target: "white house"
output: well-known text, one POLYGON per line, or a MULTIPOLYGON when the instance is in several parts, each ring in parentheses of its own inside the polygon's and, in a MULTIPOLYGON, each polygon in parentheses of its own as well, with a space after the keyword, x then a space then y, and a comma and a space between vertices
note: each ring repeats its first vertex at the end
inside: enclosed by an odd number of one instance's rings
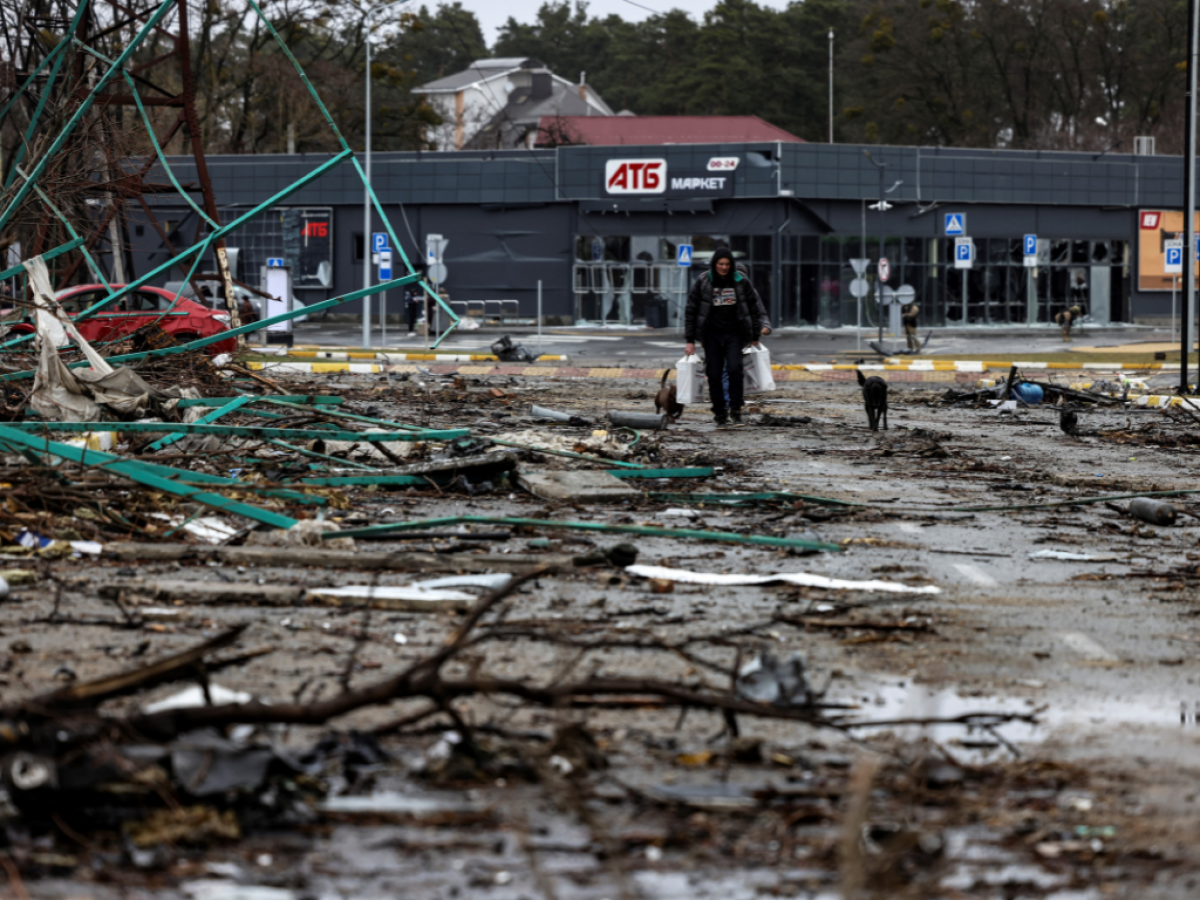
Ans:
POLYGON ((532 146, 537 137, 539 119, 544 116, 613 116, 613 111, 584 81, 573 83, 552 73, 538 60, 531 58, 496 58, 476 60, 468 69, 434 81, 413 90, 415 94, 425 95, 445 123, 431 130, 430 142, 439 149, 509 149, 532 146))

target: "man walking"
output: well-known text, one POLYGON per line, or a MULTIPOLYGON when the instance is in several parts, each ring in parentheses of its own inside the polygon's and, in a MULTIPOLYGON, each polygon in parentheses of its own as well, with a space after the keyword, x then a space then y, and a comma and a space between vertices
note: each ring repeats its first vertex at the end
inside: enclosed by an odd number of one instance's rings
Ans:
POLYGON ((703 343, 706 357, 706 372, 714 417, 718 427, 728 426, 731 417, 734 426, 741 426, 744 391, 742 351, 747 344, 757 344, 760 336, 770 331, 765 318, 761 315, 755 292, 747 277, 735 270, 732 254, 726 249, 719 249, 713 255, 708 271, 695 280, 688 295, 685 316, 686 353, 693 356, 697 339, 703 343), (729 393, 727 402, 723 382, 728 374, 729 393))

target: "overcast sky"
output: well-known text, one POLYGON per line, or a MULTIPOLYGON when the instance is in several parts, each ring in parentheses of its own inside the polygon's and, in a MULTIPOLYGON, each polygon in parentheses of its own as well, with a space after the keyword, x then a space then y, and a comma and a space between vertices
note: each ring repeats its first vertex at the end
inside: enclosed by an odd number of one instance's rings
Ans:
MULTIPOLYGON (((625 0, 590 0, 587 13, 593 17, 605 17, 613 13, 631 21, 639 21, 657 12, 665 12, 671 9, 683 9, 699 22, 705 12, 715 6, 716 0, 637 0, 637 5, 625 0)), ((463 0, 464 7, 475 12, 482 26, 485 39, 489 45, 494 43, 499 30, 509 17, 525 23, 534 21, 538 10, 545 0, 507 0, 503 4, 492 0, 463 0)), ((759 4, 776 8, 786 8, 788 0, 756 0, 759 4)))

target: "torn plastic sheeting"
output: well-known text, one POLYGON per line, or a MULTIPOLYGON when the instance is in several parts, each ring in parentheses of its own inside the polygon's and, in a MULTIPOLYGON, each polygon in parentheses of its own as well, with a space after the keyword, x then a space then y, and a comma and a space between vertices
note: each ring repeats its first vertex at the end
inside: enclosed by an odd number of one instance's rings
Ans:
POLYGON ((210 544, 219 544, 233 537, 241 530, 226 520, 214 517, 207 517, 189 520, 179 516, 171 516, 164 513, 152 513, 150 517, 165 521, 173 528, 181 528, 189 533, 210 544))
POLYGON ((626 574, 649 579, 664 579, 677 582, 723 586, 738 586, 763 585, 780 582, 802 586, 838 590, 860 590, 923 594, 941 594, 941 589, 933 585, 916 587, 888 581, 850 581, 807 573, 778 573, 762 576, 695 572, 658 566, 633 565, 625 568, 626 574))
POLYGON ((134 371, 125 367, 115 369, 82 337, 69 317, 62 313, 54 297, 44 261, 38 257, 25 262, 35 303, 39 358, 30 405, 40 416, 56 421, 91 422, 100 420, 100 405, 120 415, 140 415, 155 401, 162 402, 172 399, 170 395, 152 388, 134 371), (68 335, 82 350, 92 368, 73 371, 59 358, 58 349, 68 343, 68 335))

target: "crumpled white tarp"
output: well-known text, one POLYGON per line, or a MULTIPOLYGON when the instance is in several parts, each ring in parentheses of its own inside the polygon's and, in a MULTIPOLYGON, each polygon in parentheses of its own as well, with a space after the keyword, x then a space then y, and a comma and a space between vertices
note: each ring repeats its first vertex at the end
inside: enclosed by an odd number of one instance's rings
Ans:
POLYGON ((39 359, 30 404, 42 417, 52 420, 87 422, 100 420, 100 405, 120 415, 143 415, 154 401, 162 402, 170 400, 172 395, 154 389, 130 368, 115 369, 84 339, 56 301, 44 260, 39 256, 22 263, 29 275, 35 307, 39 359), (78 345, 91 365, 89 369, 70 369, 58 356, 58 349, 68 344, 71 339, 78 345))
POLYGON ((941 592, 937 586, 911 586, 889 581, 852 581, 832 578, 809 573, 777 573, 763 576, 694 572, 687 570, 645 565, 633 565, 625 568, 627 574, 650 579, 662 579, 677 582, 726 586, 759 585, 782 582, 803 586, 839 590, 861 590, 924 594, 936 594, 941 592))

